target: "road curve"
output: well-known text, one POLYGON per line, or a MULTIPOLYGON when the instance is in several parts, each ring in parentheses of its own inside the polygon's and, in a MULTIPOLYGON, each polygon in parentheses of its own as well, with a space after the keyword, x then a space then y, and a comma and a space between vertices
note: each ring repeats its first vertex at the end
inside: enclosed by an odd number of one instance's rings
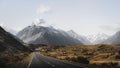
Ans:
POLYGON ((28 68, 86 68, 88 67, 83 67, 79 65, 72 64, 68 63, 58 60, 50 58, 40 55, 40 53, 38 52, 34 52, 34 53, 33 57, 28 66, 28 68))

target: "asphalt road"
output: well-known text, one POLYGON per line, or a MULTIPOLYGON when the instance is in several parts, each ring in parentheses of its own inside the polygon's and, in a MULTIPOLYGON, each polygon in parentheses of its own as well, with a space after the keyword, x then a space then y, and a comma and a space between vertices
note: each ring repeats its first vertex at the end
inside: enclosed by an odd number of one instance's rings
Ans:
POLYGON ((82 67, 82 66, 69 63, 65 62, 55 59, 50 58, 40 55, 40 52, 34 52, 34 53, 33 57, 28 66, 28 68, 85 68, 87 67, 82 67))

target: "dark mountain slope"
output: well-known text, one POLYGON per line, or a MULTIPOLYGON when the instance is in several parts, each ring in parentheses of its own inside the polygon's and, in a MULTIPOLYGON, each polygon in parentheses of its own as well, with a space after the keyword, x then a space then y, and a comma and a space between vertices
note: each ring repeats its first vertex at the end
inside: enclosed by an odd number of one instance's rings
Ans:
POLYGON ((120 44, 120 31, 117 32, 112 36, 108 38, 108 39, 103 42, 105 44, 120 44))
POLYGON ((22 44, 17 40, 12 36, 14 35, 12 35, 4 30, 4 29, 0 27, 0 68, 5 68, 5 66, 9 66, 6 68, 10 67, 8 68, 13 68, 8 65, 11 64, 12 64, 17 62, 21 60, 26 56, 28 55, 30 51, 27 47, 22 44))
POLYGON ((1 50, 3 46, 6 50, 7 49, 13 48, 14 50, 14 47, 16 51, 16 49, 22 51, 27 51, 28 49, 22 44, 17 40, 10 34, 8 32, 4 31, 5 30, 0 27, 0 44, 1 50))

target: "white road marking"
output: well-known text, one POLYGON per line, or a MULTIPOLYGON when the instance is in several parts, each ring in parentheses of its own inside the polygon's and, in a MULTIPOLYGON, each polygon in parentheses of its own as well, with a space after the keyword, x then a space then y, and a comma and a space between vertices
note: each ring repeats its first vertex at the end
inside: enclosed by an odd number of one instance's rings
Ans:
POLYGON ((33 58, 33 55, 32 58, 30 62, 29 63, 27 68, 29 68, 32 62, 33 58))
MULTIPOLYGON (((27 68, 30 68, 30 66, 33 60, 33 57, 35 56, 35 52, 34 54, 32 57, 31 61, 29 62, 31 63, 29 63, 27 68)), ((54 65, 49 62, 45 61, 41 59, 41 60, 50 65, 53 67, 55 67, 55 65, 54 65)))

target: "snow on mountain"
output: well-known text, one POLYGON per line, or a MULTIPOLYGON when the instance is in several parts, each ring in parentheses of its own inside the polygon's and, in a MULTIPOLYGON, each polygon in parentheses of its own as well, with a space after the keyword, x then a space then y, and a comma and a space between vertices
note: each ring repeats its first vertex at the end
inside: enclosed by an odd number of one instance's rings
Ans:
POLYGON ((17 37, 24 41, 25 43, 32 44, 40 44, 55 45, 78 45, 83 43, 77 39, 76 39, 72 37, 66 32, 62 30, 58 29, 53 28, 55 27, 50 26, 46 26, 45 21, 42 19, 38 19, 40 20, 39 22, 38 20, 36 24, 32 24, 32 25, 25 28, 19 32, 18 31, 17 37))
POLYGON ((82 42, 82 43, 87 45, 92 43, 90 43, 90 42, 85 36, 79 35, 72 30, 68 31, 68 34, 73 37, 77 39, 82 42))
POLYGON ((103 33, 97 33, 99 34, 90 35, 86 36, 89 41, 93 44, 100 44, 101 43, 109 37, 109 36, 103 33))

